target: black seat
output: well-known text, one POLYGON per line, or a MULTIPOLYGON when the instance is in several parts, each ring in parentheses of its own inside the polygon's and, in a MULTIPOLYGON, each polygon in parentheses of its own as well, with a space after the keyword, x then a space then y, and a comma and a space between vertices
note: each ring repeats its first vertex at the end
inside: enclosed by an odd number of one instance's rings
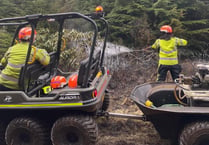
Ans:
POLYGON ((44 86, 48 84, 53 76, 55 75, 56 71, 55 67, 56 63, 56 52, 53 52, 49 54, 50 56, 50 61, 49 65, 45 66, 42 65, 38 62, 36 62, 32 64, 25 66, 24 65, 21 69, 19 80, 19 85, 21 89, 22 90, 28 94, 28 96, 30 96, 34 95, 38 91, 44 86))
POLYGON ((89 76, 87 73, 88 66, 89 62, 89 58, 87 58, 84 60, 80 62, 80 66, 78 74, 78 80, 77 82, 78 86, 83 87, 87 87, 89 83, 90 82, 94 79, 99 70, 99 66, 100 60, 101 51, 98 51, 94 57, 92 59, 91 65, 89 69, 89 76), (88 82, 85 82, 86 81, 88 82))

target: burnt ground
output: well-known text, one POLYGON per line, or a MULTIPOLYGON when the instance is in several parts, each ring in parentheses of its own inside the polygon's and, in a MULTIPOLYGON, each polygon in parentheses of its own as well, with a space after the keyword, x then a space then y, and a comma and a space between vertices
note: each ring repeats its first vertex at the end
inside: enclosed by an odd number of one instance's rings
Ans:
MULTIPOLYGON (((130 119, 119 118, 111 117, 107 118, 103 117, 97 119, 99 130, 99 136, 97 145, 171 145, 168 140, 162 140, 157 132, 153 126, 152 123, 145 121, 130 119)), ((141 115, 142 113, 137 107, 134 103, 129 97, 133 88, 137 85, 142 84, 146 82, 155 81, 156 77, 156 66, 145 67, 139 66, 134 65, 135 67, 124 69, 113 73, 112 79, 110 83, 110 87, 109 88, 111 92, 111 102, 110 106, 108 110, 110 112, 130 114, 134 114, 141 115)), ((182 65, 184 74, 190 74, 193 67, 191 63, 186 61, 182 65)), ((169 74, 168 76, 168 81, 171 80, 169 74)))
MULTIPOLYGON (((154 128, 152 124, 149 122, 133 119, 128 119, 111 117, 107 118, 103 117, 102 118, 98 118, 97 123, 98 121, 99 133, 98 144, 96 145, 170 145, 168 141, 162 140, 160 138, 157 132, 154 128)), ((123 84, 125 85, 120 84, 116 86, 118 87, 114 88, 114 90, 110 90, 111 92, 111 102, 110 106, 108 110, 110 112, 128 114, 133 114, 142 115, 142 113, 137 107, 132 100, 128 99, 131 92, 135 85, 135 83, 128 85, 123 84)))

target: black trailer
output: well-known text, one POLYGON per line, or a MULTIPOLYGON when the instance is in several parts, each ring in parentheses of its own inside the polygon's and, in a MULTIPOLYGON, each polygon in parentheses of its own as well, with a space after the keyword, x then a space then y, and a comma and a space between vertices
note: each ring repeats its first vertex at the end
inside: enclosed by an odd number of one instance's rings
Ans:
POLYGON ((177 95, 183 95, 180 88, 174 83, 159 83, 148 83, 141 85, 135 87, 131 94, 131 98, 136 104, 139 108, 144 114, 143 118, 147 121, 150 121, 163 139, 168 139, 175 145, 179 144, 180 145, 205 145, 209 144, 209 107, 207 98, 198 97, 195 101, 195 105, 185 105, 192 103, 188 103, 192 99, 184 99, 180 103, 177 95), (149 102, 147 105, 147 100, 149 102))

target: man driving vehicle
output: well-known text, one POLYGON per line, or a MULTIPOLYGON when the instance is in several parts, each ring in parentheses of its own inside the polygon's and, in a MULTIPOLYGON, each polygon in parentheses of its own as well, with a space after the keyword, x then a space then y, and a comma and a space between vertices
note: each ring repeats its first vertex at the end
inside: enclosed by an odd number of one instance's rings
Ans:
MULTIPOLYGON (((5 67, 4 68, 1 72, 0 75, 0 91, 8 91, 19 90, 19 88, 18 81, 21 69, 25 64, 27 54, 31 37, 32 29, 31 27, 25 27, 21 29, 20 30, 18 35, 19 41, 20 42, 16 44, 9 48, 2 59, 1 60, 1 65, 5 67)), ((50 61, 50 57, 46 50, 42 49, 40 49, 34 48, 36 49, 32 49, 31 52, 29 61, 30 63, 33 59, 38 61, 39 62, 43 65, 48 65, 50 61)), ((34 40, 35 40, 37 32, 34 29, 34 40)))

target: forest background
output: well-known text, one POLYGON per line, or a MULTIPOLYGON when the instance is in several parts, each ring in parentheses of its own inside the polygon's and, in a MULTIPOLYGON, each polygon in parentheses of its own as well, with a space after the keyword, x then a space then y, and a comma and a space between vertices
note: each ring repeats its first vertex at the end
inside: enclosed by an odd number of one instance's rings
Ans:
MULTIPOLYGON (((189 45, 179 54, 186 58, 201 57, 208 58, 209 50, 208 52, 209 38, 209 0, 0 0, 0 18, 20 16, 35 14, 42 14, 70 12, 78 12, 86 14, 94 11, 96 6, 100 5, 103 6, 105 13, 105 17, 108 21, 110 25, 109 39, 108 40, 115 43, 127 46, 134 49, 141 49, 152 44, 159 35, 159 27, 165 24, 172 25, 175 36, 187 39, 189 41, 189 45)), ((0 38, 5 38, 0 40, 0 48, 5 48, 10 42, 6 39, 13 34, 11 34, 4 32, 0 32, 0 38)))

